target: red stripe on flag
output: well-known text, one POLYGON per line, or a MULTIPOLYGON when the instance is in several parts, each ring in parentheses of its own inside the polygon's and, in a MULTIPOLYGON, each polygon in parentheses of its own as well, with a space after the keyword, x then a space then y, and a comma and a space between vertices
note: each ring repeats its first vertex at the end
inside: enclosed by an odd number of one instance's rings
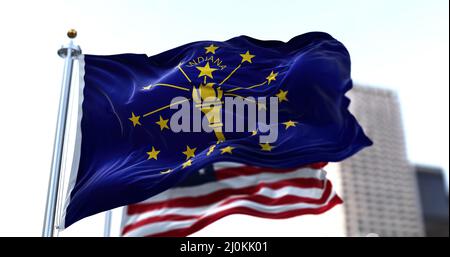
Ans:
POLYGON ((230 178, 240 176, 246 176, 258 174, 263 173, 286 173, 303 168, 308 167, 314 169, 320 169, 327 165, 327 162, 321 162, 299 167, 282 169, 278 168, 268 168, 248 166, 234 167, 217 169, 215 172, 218 180, 230 178))
MULTIPOLYGON (((323 180, 311 178, 298 178, 294 179, 290 179, 271 183, 261 182, 256 185, 242 188, 230 188, 219 190, 209 194, 195 197, 181 197, 158 202, 128 205, 127 214, 131 215, 148 212, 156 209, 178 207, 191 207, 202 206, 215 203, 225 199, 232 195, 241 195, 245 194, 249 195, 254 194, 264 188, 279 189, 287 186, 299 188, 323 188, 324 184, 323 180)), ((310 199, 311 202, 318 199, 310 199)))
MULTIPOLYGON (((201 227, 196 230, 196 231, 217 220, 228 215, 235 213, 253 215, 252 213, 259 217, 275 218, 280 215, 284 217, 283 215, 293 215, 289 217, 301 214, 294 214, 296 210, 293 210, 280 213, 267 213, 251 209, 247 207, 239 206, 241 207, 234 207, 208 216, 194 215, 176 215, 174 214, 155 217, 150 217, 124 227, 122 233, 125 234, 135 229, 155 222, 168 221, 177 221, 195 219, 199 219, 193 226, 198 223, 202 224, 203 220, 212 220, 201 227)), ((234 198, 230 199, 220 205, 228 204, 240 200, 246 200, 266 205, 274 206, 275 205, 296 204, 301 203, 310 203, 321 204, 326 202, 332 191, 332 186, 331 182, 327 181, 326 187, 320 199, 316 199, 301 197, 296 197, 291 195, 273 199, 273 198, 264 197, 259 195, 253 195, 234 198)), ((162 236, 179 236, 177 235, 173 235, 168 234, 162 236)), ((312 210, 317 210, 313 208, 308 208, 312 210)), ((308 214, 308 212, 304 212, 303 214, 308 214)), ((301 209, 305 211, 309 209, 301 209)), ((171 231, 162 233, 170 233, 171 231)), ((314 215, 314 212, 310 213, 314 215)), ((155 234, 157 237, 159 234, 155 234)), ((338 198, 341 202, 340 198, 338 198)), ((181 233, 183 232, 176 232, 181 233)))
POLYGON ((254 216, 263 218, 278 219, 282 219, 289 218, 301 215, 310 214, 320 214, 329 210, 334 207, 334 206, 343 202, 336 194, 330 201, 327 205, 317 208, 311 208, 297 209, 275 214, 273 213, 268 213, 259 211, 245 207, 237 207, 228 209, 200 219, 190 227, 177 229, 155 234, 147 235, 147 237, 184 237, 196 232, 200 230, 210 224, 226 216, 233 214, 242 214, 254 216))

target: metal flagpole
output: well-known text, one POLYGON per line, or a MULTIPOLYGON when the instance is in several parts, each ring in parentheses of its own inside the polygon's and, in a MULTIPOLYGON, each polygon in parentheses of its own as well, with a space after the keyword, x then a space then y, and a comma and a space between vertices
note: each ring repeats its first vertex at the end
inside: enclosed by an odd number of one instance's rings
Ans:
POLYGON ((58 50, 58 55, 65 59, 65 63, 63 77, 57 120, 57 124, 54 144, 54 148, 48 190, 46 207, 45 212, 45 216, 42 237, 52 237, 54 233, 56 207, 58 196, 58 191, 61 169, 62 157, 64 142, 64 138, 66 127, 66 122, 70 91, 74 59, 81 54, 81 50, 79 46, 73 44, 73 40, 77 34, 76 30, 72 29, 67 32, 67 36, 71 39, 68 45, 64 45, 61 49, 58 50))
POLYGON ((104 237, 110 237, 111 231, 112 214, 112 210, 109 210, 105 212, 105 216, 104 233, 104 237))

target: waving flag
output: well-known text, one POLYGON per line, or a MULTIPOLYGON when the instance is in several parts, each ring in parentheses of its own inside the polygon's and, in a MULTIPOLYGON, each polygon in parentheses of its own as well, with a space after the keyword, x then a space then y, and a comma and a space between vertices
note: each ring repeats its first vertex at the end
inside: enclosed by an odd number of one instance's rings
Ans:
POLYGON ((217 162, 235 162, 255 166, 277 168, 291 168, 311 163, 343 160, 371 143, 347 108, 350 102, 344 95, 352 86, 349 54, 341 43, 325 33, 314 32, 298 36, 286 43, 278 41, 261 41, 245 36, 237 37, 223 42, 207 41, 194 42, 151 57, 141 54, 126 54, 107 56, 86 55, 81 63, 82 85, 82 98, 77 148, 63 221, 65 227, 84 217, 113 208, 142 201, 181 183, 186 177, 207 165, 217 162), (246 104, 237 113, 237 99, 246 104), (202 117, 201 129, 195 121, 202 117), (245 126, 239 128, 238 120, 244 121, 245 126), (230 109, 230 99, 236 102, 230 109), (257 116, 257 122, 251 122, 257 116))
POLYGON ((318 214, 323 213, 342 201, 334 192, 330 181, 326 180, 326 172, 319 168, 323 165, 318 164, 298 169, 281 169, 261 168, 223 163, 219 163, 199 171, 184 181, 182 185, 168 190, 143 202, 127 206, 123 216, 122 231, 122 236, 186 236, 203 228, 221 218, 233 214, 245 214, 259 217, 276 219, 287 218, 307 214, 318 214))

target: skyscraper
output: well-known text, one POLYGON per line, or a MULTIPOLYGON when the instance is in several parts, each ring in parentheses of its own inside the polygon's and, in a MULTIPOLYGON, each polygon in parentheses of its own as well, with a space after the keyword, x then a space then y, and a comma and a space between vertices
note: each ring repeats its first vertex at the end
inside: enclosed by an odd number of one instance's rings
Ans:
POLYGON ((423 226, 417 181, 415 176, 414 169, 407 159, 404 136, 399 105, 397 96, 393 91, 382 89, 366 87, 356 87, 347 95, 351 98, 350 110, 354 114, 369 136, 375 142, 373 146, 366 149, 346 160, 339 165, 342 185, 342 195, 344 199, 344 211, 346 231, 347 236, 363 236, 373 234, 381 236, 423 236, 423 226))
POLYGON ((438 168, 418 165, 415 168, 418 181, 423 216, 426 236, 435 237, 449 237, 449 210, 448 195, 445 186, 445 181, 442 170, 438 168))

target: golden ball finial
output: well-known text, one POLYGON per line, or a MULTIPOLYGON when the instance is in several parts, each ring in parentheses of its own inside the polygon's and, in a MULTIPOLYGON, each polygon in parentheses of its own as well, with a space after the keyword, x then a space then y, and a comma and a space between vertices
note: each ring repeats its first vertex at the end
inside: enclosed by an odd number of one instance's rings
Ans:
POLYGON ((77 35, 77 31, 75 29, 71 29, 67 32, 67 36, 72 39, 74 39, 77 35))

